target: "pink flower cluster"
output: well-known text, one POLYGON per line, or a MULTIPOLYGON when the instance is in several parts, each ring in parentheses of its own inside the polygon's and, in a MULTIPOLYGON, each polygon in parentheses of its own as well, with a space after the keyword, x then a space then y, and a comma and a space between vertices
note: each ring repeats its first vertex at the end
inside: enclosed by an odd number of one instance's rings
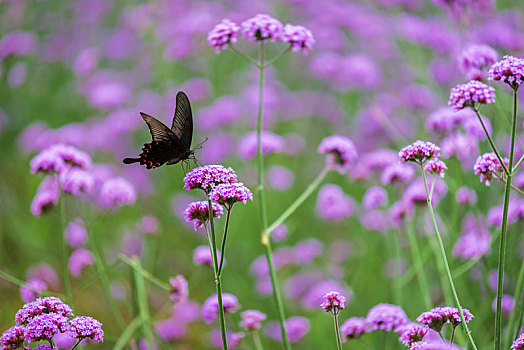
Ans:
POLYGON ((318 147, 317 152, 321 154, 327 154, 326 163, 330 168, 336 170, 342 174, 346 173, 350 168, 351 164, 355 162, 358 156, 356 149, 352 141, 347 137, 339 135, 332 135, 323 139, 318 147))
POLYGON ((341 293, 334 291, 326 293, 323 297, 323 301, 320 306, 327 312, 329 312, 335 315, 345 308, 346 299, 341 293))
POLYGON ((216 50, 217 53, 227 48, 229 44, 237 42, 239 34, 246 39, 250 41, 261 41, 266 40, 284 42, 290 44, 291 51, 302 51, 305 55, 311 50, 315 42, 312 33, 305 27, 288 24, 285 26, 278 20, 267 14, 259 14, 242 22, 240 26, 228 19, 224 19, 209 32, 207 38, 209 45, 216 50))
POLYGON ((401 162, 403 163, 412 161, 420 164, 424 163, 430 159, 438 157, 440 151, 439 147, 432 143, 418 140, 412 144, 408 145, 400 150, 398 154, 401 162))
POLYGON ((453 106, 455 110, 460 110, 467 107, 477 108, 477 104, 490 104, 495 102, 495 90, 494 88, 476 80, 472 80, 467 83, 457 85, 456 87, 451 89, 449 98, 448 105, 453 106))
MULTIPOLYGON (((492 153, 486 153, 478 157, 474 166, 474 172, 476 175, 480 175, 480 182, 485 182, 485 186, 490 186, 490 183, 493 177, 501 177, 502 175, 503 167, 495 153, 491 152, 492 153)), ((506 166, 510 163, 508 158, 504 158, 503 160, 506 166)))
MULTIPOLYGON (((443 326, 447 323, 451 323, 454 328, 461 323, 461 320, 459 312, 457 308, 447 306, 449 307, 436 307, 419 315, 416 320, 420 323, 425 325, 434 330, 440 332, 443 326)), ((474 316, 470 313, 468 309, 462 308, 462 312, 466 323, 469 323, 474 316)))
POLYGON ((511 56, 507 55, 500 61, 495 63, 491 68, 488 73, 488 80, 500 80, 506 83, 516 90, 524 81, 524 59, 511 56))

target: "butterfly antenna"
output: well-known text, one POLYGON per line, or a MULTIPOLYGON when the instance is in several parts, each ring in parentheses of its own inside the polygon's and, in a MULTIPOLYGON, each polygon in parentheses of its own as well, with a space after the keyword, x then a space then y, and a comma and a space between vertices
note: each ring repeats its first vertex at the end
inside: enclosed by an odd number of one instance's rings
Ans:
POLYGON ((208 138, 209 137, 205 137, 205 140, 203 141, 194 148, 195 150, 197 149, 201 149, 203 144, 206 142, 207 142, 208 138))

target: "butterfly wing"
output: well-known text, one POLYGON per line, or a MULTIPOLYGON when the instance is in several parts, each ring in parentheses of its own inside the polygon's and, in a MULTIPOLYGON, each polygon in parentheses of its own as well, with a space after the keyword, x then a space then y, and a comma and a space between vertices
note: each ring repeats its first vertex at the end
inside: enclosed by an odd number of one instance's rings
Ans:
POLYGON ((178 138, 182 144, 185 150, 189 150, 191 146, 193 130, 193 121, 190 103, 188 97, 183 91, 177 92, 176 101, 175 113, 173 118, 171 130, 178 138))

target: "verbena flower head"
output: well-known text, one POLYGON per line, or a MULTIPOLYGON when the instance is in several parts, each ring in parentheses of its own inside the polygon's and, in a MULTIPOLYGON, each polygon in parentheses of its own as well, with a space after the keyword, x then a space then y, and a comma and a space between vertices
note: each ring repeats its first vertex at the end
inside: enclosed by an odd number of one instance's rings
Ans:
POLYGON ((87 248, 80 247, 73 251, 69 257, 68 266, 71 276, 76 277, 80 276, 84 267, 94 265, 94 257, 92 253, 87 248))
POLYGON ((457 203, 471 205, 476 203, 477 201, 477 196, 475 191, 465 186, 461 186, 463 187, 458 188, 456 192, 456 199, 457 203))
POLYGON ((102 328, 102 323, 95 319, 91 317, 87 316, 77 316, 70 321, 71 328, 70 333, 78 340, 82 340, 87 339, 92 342, 103 342, 104 332, 102 328))
POLYGON ((524 81, 524 59, 511 56, 507 55, 500 61, 495 63, 491 68, 488 73, 488 80, 500 80, 510 85, 513 89, 517 90, 524 81))
POLYGON ((60 189, 57 180, 53 177, 49 176, 44 179, 39 187, 37 192, 32 202, 30 207, 31 213, 35 216, 40 216, 58 204, 60 196, 60 189))
POLYGON ((321 187, 319 191, 316 206, 316 211, 318 216, 326 220, 335 221, 341 221, 350 216, 354 213, 355 204, 352 198, 345 194, 340 186, 333 184, 326 184, 321 187))
POLYGON ((262 322, 268 317, 263 313, 257 310, 246 310, 240 314, 242 319, 239 324, 241 328, 247 331, 251 331, 255 330, 260 329, 262 322))
POLYGON ((426 347, 427 343, 424 341, 420 341, 411 344, 410 350, 424 350, 426 347))
MULTIPOLYGON (((417 322, 421 323, 438 332, 440 332, 444 324, 450 322, 454 328, 455 327, 462 322, 460 316, 458 309, 454 307, 436 307, 428 311, 423 313, 417 317, 417 322)), ((462 308, 463 315, 466 323, 468 323, 474 316, 466 308, 462 308)))
MULTIPOLYGON (((218 305, 218 297, 216 293, 206 300, 202 306, 201 314, 202 318, 206 323, 210 323, 217 317, 219 312, 218 305)), ((232 313, 236 312, 240 307, 238 300, 233 294, 227 293, 223 293, 222 296, 223 308, 225 312, 232 313)))
POLYGON ((187 173, 184 179, 184 186, 185 190, 200 189, 207 193, 211 192, 212 189, 221 184, 229 184, 238 182, 238 180, 235 171, 231 168, 226 168, 221 165, 205 165, 194 169, 187 173))
POLYGON ((116 208, 126 204, 128 205, 133 204, 136 200, 136 192, 135 188, 129 181, 124 178, 120 177, 115 177, 110 179, 109 179, 104 182, 100 191, 100 201, 101 205, 107 208, 111 208, 112 207, 116 208))
POLYGON ((38 278, 32 278, 27 280, 26 284, 20 287, 20 293, 21 299, 25 302, 29 302, 35 299, 41 295, 41 292, 47 288, 46 282, 38 278))
POLYGON ((186 279, 181 275, 176 276, 169 279, 169 283, 171 288, 170 293, 170 299, 176 303, 177 303, 188 298, 188 284, 186 279))
POLYGON ((511 350, 523 350, 524 348, 524 333, 521 333, 519 337, 512 343, 511 350))
POLYGON ((25 339, 29 342, 48 341, 52 339, 56 334, 63 333, 70 331, 70 325, 68 321, 68 318, 56 313, 39 314, 32 319, 25 328, 24 335, 25 339))
MULTIPOLYGON (((212 267, 212 259, 211 250, 209 246, 210 245, 203 245, 195 248, 193 252, 193 262, 197 265, 206 265, 212 267)), ((220 260, 221 256, 220 251, 217 250, 217 259, 220 260)))
POLYGON ((35 317, 39 315, 53 313, 63 316, 68 318, 73 316, 73 312, 69 305, 66 304, 56 297, 44 297, 31 302, 26 304, 17 312, 15 316, 15 320, 17 325, 25 326, 35 317))
POLYGON ((94 180, 93 175, 89 172, 85 170, 78 168, 70 168, 70 169, 63 171, 59 174, 59 182, 64 192, 71 194, 74 196, 78 196, 84 193, 89 194, 94 184, 94 180))
POLYGON ((221 23, 218 24, 208 33, 207 38, 208 43, 218 54, 221 50, 225 50, 228 46, 229 43, 233 43, 237 42, 239 31, 240 33, 240 28, 237 24, 233 22, 228 19, 223 19, 221 23))
POLYGON ((401 163, 412 161, 421 164, 433 158, 438 157, 440 150, 440 148, 433 143, 419 140, 417 140, 412 144, 408 145, 400 150, 398 154, 400 159, 401 163))
POLYGON ((419 325, 415 324, 416 325, 413 325, 403 332, 399 339, 399 341, 403 343, 406 347, 411 347, 412 344, 421 341, 427 333, 429 328, 427 326, 423 325, 419 325))
POLYGON ((483 70, 492 65, 498 60, 499 56, 496 50, 487 45, 480 44, 482 45, 472 45, 466 48, 459 57, 459 67, 468 77, 468 79, 477 80, 481 80, 484 78, 484 74, 483 70))
POLYGON ((250 190, 241 183, 234 183, 232 184, 221 184, 214 188, 209 195, 210 199, 220 204, 230 208, 234 203, 239 202, 246 204, 248 200, 252 200, 253 196, 250 190))
POLYGON ((443 326, 447 321, 439 312, 432 311, 435 309, 433 309, 422 313, 417 317, 416 321, 422 324, 427 326, 432 329, 438 332, 440 332, 443 326))
MULTIPOLYGON (((196 230, 200 227, 206 225, 209 221, 209 208, 208 201, 199 201, 190 203, 184 212, 184 217, 187 222, 193 222, 194 228, 196 230)), ((212 204, 213 218, 219 218, 223 213, 223 207, 213 201, 212 204)))
POLYGON ((373 186, 368 189, 364 195, 362 203, 364 208, 370 210, 375 209, 387 203, 387 193, 385 189, 381 187, 377 186, 373 186))
MULTIPOLYGON (((300 341, 308 332, 310 327, 310 323, 308 319, 300 316, 291 317, 284 321, 284 326, 286 331, 290 342, 293 343, 300 341)), ((266 328, 266 334, 271 338, 276 340, 281 341, 281 331, 280 327, 277 322, 273 322, 268 324, 266 328)))
POLYGON ((365 319, 368 324, 369 324, 370 330, 375 330, 379 329, 387 331, 395 331, 397 327, 399 327, 405 324, 409 321, 407 316, 401 307, 396 305, 383 303, 384 304, 379 304, 370 309, 365 319))
POLYGON ((300 25, 296 25, 286 24, 283 33, 282 37, 282 41, 290 43, 292 51, 302 51, 305 55, 311 50, 315 42, 314 38, 310 30, 300 25))
POLYGON ((32 159, 30 164, 32 173, 40 172, 47 173, 59 173, 71 166, 75 166, 84 169, 88 169, 92 163, 91 157, 86 153, 77 149, 75 147, 63 144, 55 144, 45 149, 32 159))
POLYGON ((431 174, 436 174, 440 176, 443 179, 445 175, 444 171, 448 169, 445 163, 441 160, 437 158, 434 158, 429 160, 426 164, 424 168, 424 170, 431 174))
POLYGON ((408 183, 415 175, 415 170, 413 167, 400 163, 396 163, 390 165, 384 169, 381 175, 381 185, 387 185, 393 183, 408 183))
POLYGON ((268 39, 272 41, 276 41, 281 40, 283 32, 283 26, 281 22, 274 18, 266 14, 259 14, 254 17, 244 21, 241 25, 241 30, 243 37, 251 41, 264 40, 268 39))
POLYGON ((367 332, 368 326, 364 318, 358 317, 351 317, 343 323, 344 324, 340 327, 340 331, 342 334, 345 342, 349 340, 358 338, 367 332))
MULTIPOLYGON (((474 166, 474 172, 476 175, 480 175, 480 182, 485 182, 486 186, 490 186, 490 183, 494 176, 501 176, 502 174, 503 168, 495 153, 491 152, 492 153, 486 153, 478 157, 474 166)), ((506 156, 503 160, 506 166, 509 164, 509 160, 506 156)))
POLYGON ((323 297, 323 301, 320 305, 326 312, 330 312, 334 315, 336 315, 345 308, 346 299, 343 295, 335 291, 326 293, 323 297))
POLYGON ((25 338, 24 333, 24 327, 20 326, 13 326, 5 331, 0 337, 0 350, 9 350, 19 348, 23 348, 25 338))
POLYGON ((349 138, 339 135, 332 135, 323 139, 318 147, 317 152, 321 154, 327 154, 326 161, 326 165, 342 174, 347 172, 350 168, 351 164, 355 162, 358 156, 356 149, 353 143, 349 138))
POLYGON ((81 220, 77 219, 78 220, 72 221, 66 226, 65 235, 67 243, 72 247, 78 247, 83 245, 87 243, 87 232, 81 220))
POLYGON ((454 88, 451 89, 449 98, 448 105, 453 106, 457 111, 467 107, 477 108, 477 104, 490 104, 495 102, 495 89, 492 87, 476 80, 472 80, 467 83, 458 85, 454 88))

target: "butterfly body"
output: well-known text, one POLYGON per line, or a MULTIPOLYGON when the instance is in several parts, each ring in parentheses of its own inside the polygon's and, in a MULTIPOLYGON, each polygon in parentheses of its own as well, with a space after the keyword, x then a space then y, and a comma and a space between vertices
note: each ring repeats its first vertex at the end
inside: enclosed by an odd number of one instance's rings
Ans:
POLYGON ((194 152, 191 148, 193 125, 192 114, 189 100, 184 92, 180 91, 176 97, 176 107, 171 129, 155 118, 145 113, 141 113, 142 117, 147 124, 153 140, 149 143, 145 143, 139 158, 125 158, 122 163, 129 164, 137 162, 146 166, 147 169, 155 168, 165 164, 170 165, 190 159, 194 159, 194 152))

